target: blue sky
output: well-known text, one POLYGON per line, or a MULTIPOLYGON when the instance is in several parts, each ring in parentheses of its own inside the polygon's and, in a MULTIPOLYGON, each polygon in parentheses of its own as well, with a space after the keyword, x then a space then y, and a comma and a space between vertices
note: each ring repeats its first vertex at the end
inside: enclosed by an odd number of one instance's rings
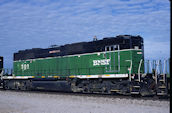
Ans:
POLYGON ((69 43, 84 41, 91 41, 95 35, 100 39, 104 37, 108 37, 126 34, 133 35, 139 35, 144 38, 145 50, 145 59, 164 59, 170 57, 170 5, 169 0, 0 0, 0 56, 4 56, 6 68, 11 68, 12 66, 13 53, 19 50, 34 48, 45 48, 49 46, 54 44, 59 45, 63 45, 69 43))

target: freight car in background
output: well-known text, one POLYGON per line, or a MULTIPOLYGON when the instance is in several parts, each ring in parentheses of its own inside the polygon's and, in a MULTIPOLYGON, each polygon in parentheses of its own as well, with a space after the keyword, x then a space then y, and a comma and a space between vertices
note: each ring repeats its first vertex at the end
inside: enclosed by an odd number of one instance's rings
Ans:
POLYGON ((3 58, 4 57, 0 56, 0 74, 3 68, 3 58))
POLYGON ((2 79, 3 73, 3 58, 4 57, 0 56, 0 86, 2 86, 2 81, 3 83, 2 79))
POLYGON ((118 35, 120 36, 103 38, 102 40, 96 40, 88 42, 83 42, 63 45, 44 49, 40 48, 36 48, 18 51, 18 52, 14 54, 13 72, 12 76, 3 76, 3 85, 4 89, 28 90, 35 89, 40 89, 62 91, 67 91, 89 93, 99 93, 108 94, 117 93, 126 95, 137 94, 141 94, 142 96, 151 95, 167 95, 166 74, 155 74, 157 73, 145 74, 144 71, 144 55, 143 38, 139 36, 123 35, 118 35))

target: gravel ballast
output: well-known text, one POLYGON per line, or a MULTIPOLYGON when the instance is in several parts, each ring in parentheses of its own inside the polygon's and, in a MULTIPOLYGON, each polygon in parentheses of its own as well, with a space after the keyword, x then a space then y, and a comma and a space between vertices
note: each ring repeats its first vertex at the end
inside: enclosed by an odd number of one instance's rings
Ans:
POLYGON ((68 95, 64 94, 52 93, 47 93, 41 92, 43 93, 30 92, 26 92, 6 91, 0 90, 0 113, 169 113, 170 111, 169 112, 170 107, 169 106, 170 102, 169 101, 151 100, 145 100, 130 98, 129 99, 125 98, 109 98, 105 97, 85 96, 78 96, 70 94, 68 95))

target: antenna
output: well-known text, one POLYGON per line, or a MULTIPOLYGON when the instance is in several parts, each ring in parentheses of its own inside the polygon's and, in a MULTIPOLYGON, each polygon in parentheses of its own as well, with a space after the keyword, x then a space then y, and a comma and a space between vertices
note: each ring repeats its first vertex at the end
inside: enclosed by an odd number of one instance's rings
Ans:
POLYGON ((98 40, 96 36, 94 36, 93 41, 97 41, 98 40))

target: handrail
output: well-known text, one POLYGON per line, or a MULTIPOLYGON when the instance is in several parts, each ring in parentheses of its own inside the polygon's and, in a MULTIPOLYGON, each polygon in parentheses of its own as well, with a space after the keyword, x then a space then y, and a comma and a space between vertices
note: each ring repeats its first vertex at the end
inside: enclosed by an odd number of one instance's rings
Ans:
POLYGON ((140 82, 140 71, 143 59, 141 59, 139 64, 138 71, 138 78, 140 82))
POLYGON ((1 80, 4 72, 3 68, 0 74, 0 78, 1 80))
POLYGON ((129 79, 131 82, 131 76, 132 64, 132 60, 125 60, 130 62, 130 68, 128 68, 129 72, 129 79))

